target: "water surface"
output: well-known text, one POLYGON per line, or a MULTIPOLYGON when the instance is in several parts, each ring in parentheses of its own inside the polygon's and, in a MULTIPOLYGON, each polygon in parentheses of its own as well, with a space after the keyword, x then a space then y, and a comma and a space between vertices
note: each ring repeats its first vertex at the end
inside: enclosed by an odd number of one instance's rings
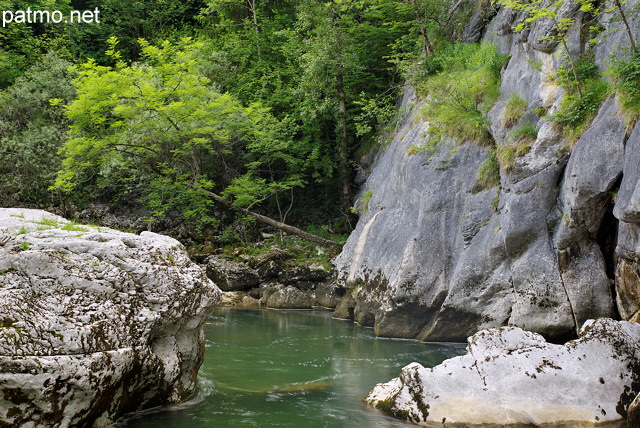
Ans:
POLYGON ((402 367, 414 361, 429 367, 436 365, 448 358, 465 353, 463 344, 429 344, 413 341, 376 338, 371 329, 361 327, 349 321, 331 319, 330 312, 298 311, 246 310, 218 308, 206 326, 207 346, 205 360, 200 371, 198 393, 190 402, 136 415, 118 423, 122 427, 179 427, 184 428, 217 427, 337 427, 361 428, 414 426, 387 416, 365 405, 362 400, 376 383, 390 380, 398 375, 402 367))

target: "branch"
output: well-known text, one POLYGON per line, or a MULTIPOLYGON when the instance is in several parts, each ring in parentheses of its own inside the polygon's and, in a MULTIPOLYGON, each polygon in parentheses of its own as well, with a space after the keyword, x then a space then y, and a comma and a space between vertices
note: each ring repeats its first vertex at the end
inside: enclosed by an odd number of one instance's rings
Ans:
POLYGON ((263 223, 274 227, 278 229, 298 236, 306 240, 328 247, 333 247, 337 248, 342 247, 341 243, 314 235, 295 227, 251 211, 245 208, 240 207, 226 200, 221 196, 205 189, 200 188, 198 190, 233 211, 254 217, 259 221, 263 223))

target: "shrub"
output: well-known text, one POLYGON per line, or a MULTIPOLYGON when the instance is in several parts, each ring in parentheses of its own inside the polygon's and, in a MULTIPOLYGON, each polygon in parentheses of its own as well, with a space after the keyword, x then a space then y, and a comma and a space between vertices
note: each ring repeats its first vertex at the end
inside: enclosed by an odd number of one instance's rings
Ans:
POLYGON ((510 128, 514 126, 522 117, 526 112, 529 103, 517 94, 513 94, 506 103, 504 113, 502 119, 502 123, 506 128, 510 128))
POLYGON ((67 70, 70 64, 54 54, 48 54, 42 59, 42 63, 32 67, 24 76, 17 79, 14 85, 0 93, 0 203, 11 206, 20 203, 36 204, 42 206, 53 202, 54 195, 47 189, 53 184, 56 173, 60 166, 60 158, 57 153, 66 138, 67 121, 64 117, 62 106, 54 105, 49 100, 56 98, 58 103, 69 101, 74 95, 71 77, 67 70))

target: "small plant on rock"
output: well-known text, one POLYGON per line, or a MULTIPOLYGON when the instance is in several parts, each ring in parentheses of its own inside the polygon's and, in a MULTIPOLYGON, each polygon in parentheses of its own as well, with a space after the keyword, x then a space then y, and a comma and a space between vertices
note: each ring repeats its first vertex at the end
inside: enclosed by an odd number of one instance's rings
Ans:
POLYGON ((506 128, 510 128, 514 126, 522 117, 526 112, 529 103, 517 94, 513 94, 506 103, 502 119, 502 123, 506 128))
POLYGON ((537 139, 538 129, 532 121, 528 120, 512 131, 510 135, 511 139, 517 142, 522 142, 526 143, 531 144, 537 139))

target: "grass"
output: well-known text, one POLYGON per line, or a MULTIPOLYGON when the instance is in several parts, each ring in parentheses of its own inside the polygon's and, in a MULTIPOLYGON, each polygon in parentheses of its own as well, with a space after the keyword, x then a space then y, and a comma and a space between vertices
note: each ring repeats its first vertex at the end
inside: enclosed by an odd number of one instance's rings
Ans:
POLYGON ((374 193, 373 189, 368 189, 370 190, 365 191, 362 196, 361 195, 360 201, 362 208, 362 212, 363 214, 367 214, 369 210, 369 203, 372 198, 374 193))
POLYGON ((507 128, 511 128, 523 117, 526 112, 529 103, 517 94, 513 94, 506 103, 502 119, 502 124, 507 128))
POLYGON ((591 122, 595 117, 600 107, 610 92, 609 84, 602 80, 599 70, 591 54, 584 54, 577 60, 578 83, 574 79, 571 68, 568 64, 562 65, 552 78, 566 90, 558 110, 549 118, 559 126, 568 137, 569 149, 573 146, 577 140, 588 128, 591 122), (578 93, 580 88, 582 95, 578 93))
POLYGON ((476 183, 473 190, 476 192, 489 189, 500 186, 500 166, 497 159, 496 150, 492 148, 483 164, 479 167, 476 183))
POLYGON ((443 49, 431 62, 435 63, 434 69, 438 71, 424 77, 416 86, 423 96, 428 96, 421 114, 430 122, 429 133, 434 140, 441 142, 449 137, 464 141, 470 141, 482 146, 490 146, 494 141, 488 129, 487 112, 495 103, 499 95, 500 71, 508 56, 500 55, 492 44, 454 44, 443 49))
POLYGON ((625 115, 629 125, 634 124, 640 117, 640 53, 631 52, 626 55, 621 56, 618 60, 613 63, 609 72, 613 77, 614 81, 614 88, 619 97, 625 115))
POLYGON ((529 120, 527 120, 519 126, 510 133, 511 139, 515 141, 525 140, 528 142, 533 143, 537 138, 538 133, 538 129, 534 123, 529 120))
POLYGON ((35 222, 35 223, 43 226, 56 227, 56 229, 59 225, 58 222, 52 219, 44 218, 43 218, 39 221, 35 222))
POLYGON ((60 229, 68 231, 84 232, 88 232, 88 228, 83 227, 72 221, 65 225, 60 229))

